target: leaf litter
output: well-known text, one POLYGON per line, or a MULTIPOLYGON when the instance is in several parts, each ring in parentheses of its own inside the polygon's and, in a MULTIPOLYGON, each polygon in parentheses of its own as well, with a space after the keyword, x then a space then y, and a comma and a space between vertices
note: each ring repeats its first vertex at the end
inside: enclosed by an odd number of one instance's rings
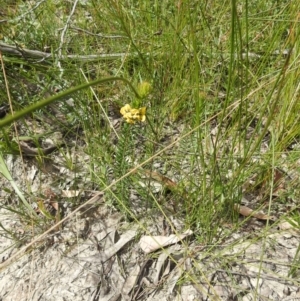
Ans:
MULTIPOLYGON (((158 230, 146 221, 146 229, 153 235, 144 235, 137 241, 138 234, 145 231, 138 225, 131 225, 125 222, 121 214, 100 203, 87 207, 77 219, 72 219, 58 232, 50 237, 37 248, 7 268, 0 282, 1 294, 4 300, 71 300, 198 300, 227 300, 232 297, 235 301, 240 295, 251 299, 261 263, 263 267, 259 275, 260 286, 256 293, 262 296, 272 296, 272 300, 287 300, 299 296, 299 283, 297 278, 284 279, 290 268, 289 258, 295 256, 298 246, 299 233, 285 225, 278 229, 273 226, 273 232, 266 237, 268 260, 260 260, 263 239, 252 243, 242 238, 242 233, 234 238, 229 238, 226 244, 215 248, 213 252, 207 252, 208 246, 199 247, 193 240, 188 244, 181 245, 182 240, 194 234, 189 230, 181 232, 183 228, 177 228, 177 233, 163 236, 155 234, 158 230), (25 282, 30 280, 35 289, 29 290, 25 282), (16 273, 23 276, 16 280, 12 276, 16 273), (224 258, 231 263, 230 268, 224 264, 224 258), (94 216, 88 215, 91 208, 94 216), (179 285, 180 279, 186 280, 179 285), (280 268, 280 273, 273 273, 280 268), (288 250, 283 245, 289 245, 288 250), (235 247, 234 240, 238 242, 235 247), (270 246, 274 251, 270 252, 270 246), (154 251, 155 257, 151 256, 154 251)), ((251 209, 249 207, 236 205, 235 209, 243 216, 272 221, 273 217, 251 209)), ((79 190, 62 190, 62 196, 68 198, 78 197, 79 190)), ((165 177, 161 181, 164 186, 170 184, 174 190, 176 183, 165 177)), ((148 172, 144 173, 160 182, 159 173, 151 174, 148 172)), ((5 225, 13 226, 12 219, 5 225)), ((8 246, 6 241, 3 246, 8 246)), ((3 235, 0 242, 3 243, 3 235)), ((157 232, 163 233, 162 229, 157 232)))
MULTIPOLYGON (((258 294, 272 296, 273 300, 286 300, 297 297, 299 285, 297 278, 286 280, 273 272, 280 267, 282 276, 288 272, 290 263, 288 259, 297 251, 299 235, 294 233, 284 238, 284 242, 277 243, 282 235, 280 231, 269 235, 267 239, 267 248, 268 260, 260 261, 262 241, 250 242, 246 239, 242 243, 240 236, 235 247, 233 241, 228 241, 228 245, 221 246, 214 251, 206 253, 207 247, 203 246, 200 250, 195 242, 183 246, 180 242, 183 237, 173 235, 163 236, 147 235, 134 242, 141 228, 137 225, 133 227, 122 221, 121 214, 117 213, 112 214, 111 210, 104 204, 93 210, 97 212, 97 220, 90 228, 89 238, 81 238, 77 240, 73 247, 68 248, 66 242, 74 240, 82 230, 84 226, 74 231, 72 225, 77 221, 71 220, 53 239, 52 245, 48 245, 46 249, 37 249, 28 254, 10 266, 0 282, 1 294, 5 300, 65 300, 133 300, 178 300, 209 300, 213 298, 217 300, 226 300, 231 297, 246 296, 250 297, 255 286, 259 265, 264 264, 260 274, 260 288, 258 294), (152 251, 157 253, 157 259, 143 253, 150 253, 148 247, 154 243, 152 251), (29 278, 34 285, 34 290, 30 293, 26 284, 29 278), (17 280, 13 280, 10 276, 17 272, 23 276, 17 280), (235 263, 230 269, 224 264, 224 257, 228 262, 235 263), (142 253, 141 242, 146 241, 147 248, 142 253), (178 286, 180 278, 185 278, 186 282, 178 286), (270 246, 278 252, 269 252, 270 246), (96 243, 91 241, 90 237, 95 237, 96 243), (283 244, 289 245, 289 250, 283 247, 283 244), (58 242, 60 235, 63 243, 58 242)), ((182 235, 192 235, 191 230, 182 235)))

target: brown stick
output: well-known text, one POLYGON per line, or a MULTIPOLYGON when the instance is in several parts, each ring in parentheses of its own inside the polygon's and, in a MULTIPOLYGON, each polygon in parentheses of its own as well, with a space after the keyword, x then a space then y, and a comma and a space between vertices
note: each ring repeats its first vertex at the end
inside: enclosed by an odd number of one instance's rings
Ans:
MULTIPOLYGON (((24 48, 18 46, 14 46, 0 42, 0 50, 3 54, 7 54, 20 57, 30 59, 28 58, 33 59, 44 61, 42 60, 54 60, 56 55, 52 53, 48 53, 36 50, 32 50, 24 48)), ((85 55, 62 55, 58 58, 61 60, 82 61, 88 61, 107 60, 107 59, 111 60, 120 58, 124 57, 127 53, 112 53, 110 54, 85 55)))

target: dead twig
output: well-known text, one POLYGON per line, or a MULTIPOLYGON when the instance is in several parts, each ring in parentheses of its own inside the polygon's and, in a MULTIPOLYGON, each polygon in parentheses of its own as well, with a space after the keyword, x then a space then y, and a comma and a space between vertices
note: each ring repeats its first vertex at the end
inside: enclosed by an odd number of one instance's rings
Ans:
MULTIPOLYGON (((41 61, 48 60, 52 61, 56 59, 55 53, 48 53, 36 50, 32 50, 18 47, 19 46, 14 46, 0 42, 0 51, 4 54, 11 55, 27 59, 32 59, 41 61)), ((109 54, 86 55, 62 55, 58 58, 63 61, 68 61, 66 60, 72 61, 79 62, 77 61, 86 62, 90 61, 109 60, 113 60, 121 58, 129 54, 123 53, 111 53, 109 54)))

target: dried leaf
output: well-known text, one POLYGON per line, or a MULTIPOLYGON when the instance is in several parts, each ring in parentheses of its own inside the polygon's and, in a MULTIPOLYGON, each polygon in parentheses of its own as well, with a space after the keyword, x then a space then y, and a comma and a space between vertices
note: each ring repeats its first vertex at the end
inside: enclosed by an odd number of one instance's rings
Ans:
POLYGON ((158 258, 156 268, 156 273, 154 277, 153 283, 156 285, 159 283, 160 276, 162 273, 163 266, 164 266, 166 261, 169 256, 169 253, 167 252, 162 252, 158 258))
POLYGON ((59 146, 54 145, 46 148, 42 148, 32 147, 25 141, 19 141, 19 144, 23 154, 26 156, 36 156, 40 155, 45 156, 50 154, 58 149, 62 146, 64 146, 64 144, 58 145, 59 146))
POLYGON ((144 173, 149 177, 159 182, 167 187, 171 189, 176 187, 177 185, 176 183, 167 177, 157 172, 152 171, 148 170, 144 170, 144 173))
POLYGON ((270 216, 260 212, 257 212, 253 210, 248 207, 244 206, 240 206, 236 204, 234 206, 235 211, 236 210, 242 215, 246 217, 250 216, 262 220, 270 220, 275 221, 276 219, 276 217, 274 216, 270 216))
POLYGON ((186 230, 183 234, 179 235, 161 236, 143 236, 140 240, 139 244, 141 249, 146 253, 150 253, 159 249, 163 247, 165 247, 169 245, 174 244, 180 241, 193 233, 191 230, 186 230))
POLYGON ((137 232, 137 230, 129 230, 121 236, 118 242, 106 250, 105 250, 103 254, 101 254, 102 262, 104 262, 106 261, 113 256, 126 244, 134 238, 137 232))
POLYGON ((121 236, 117 243, 113 245, 101 253, 93 256, 85 257, 80 257, 77 259, 81 260, 84 260, 90 262, 94 262, 92 263, 99 262, 104 263, 117 253, 121 248, 135 237, 137 232, 137 228, 132 228, 134 229, 129 230, 121 236))
POLYGON ((275 169, 274 172, 274 184, 277 186, 281 186, 279 185, 283 186, 284 175, 283 172, 277 169, 275 169))
POLYGON ((295 230, 299 232, 300 228, 299 230, 299 225, 297 221, 291 218, 290 217, 287 221, 283 221, 278 224, 277 229, 280 230, 295 230))
POLYGON ((285 188, 285 180, 283 172, 277 169, 275 169, 274 174, 274 183, 273 196, 277 196, 281 193, 279 192, 283 192, 285 188))
POLYGON ((122 295, 126 300, 126 298, 132 290, 136 284, 140 274, 141 270, 139 265, 136 265, 130 273, 125 282, 121 290, 122 295))
POLYGON ((47 199, 52 207, 57 211, 59 210, 59 203, 57 201, 57 194, 50 188, 46 188, 48 189, 45 189, 44 193, 47 198, 47 199))
POLYGON ((174 289, 185 269, 184 264, 185 258, 181 258, 177 263, 176 266, 169 276, 168 278, 167 285, 167 294, 170 295, 173 293, 174 289))
POLYGON ((50 205, 57 211, 59 210, 59 203, 55 201, 50 201, 50 205))
POLYGON ((160 183, 170 189, 175 188, 177 187, 177 183, 176 183, 167 177, 157 172, 148 170, 140 170, 138 171, 142 173, 141 174, 148 176, 147 177, 152 179, 160 183))
POLYGON ((76 190, 62 190, 62 196, 67 198, 71 198, 79 196, 82 191, 76 190))

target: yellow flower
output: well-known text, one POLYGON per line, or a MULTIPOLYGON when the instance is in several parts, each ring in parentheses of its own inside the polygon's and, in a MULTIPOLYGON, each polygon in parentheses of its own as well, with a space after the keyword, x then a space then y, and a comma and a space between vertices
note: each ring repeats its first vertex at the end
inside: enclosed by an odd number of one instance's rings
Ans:
POLYGON ((126 104, 125 106, 120 109, 120 112, 124 117, 129 114, 130 116, 131 108, 129 104, 126 104))
POLYGON ((136 120, 144 122, 146 119, 146 107, 144 107, 137 109, 133 109, 131 110, 132 118, 136 120))
POLYGON ((133 124, 137 121, 142 121, 143 123, 146 119, 146 107, 142 107, 138 109, 132 109, 129 104, 126 104, 125 106, 120 109, 120 112, 123 116, 126 122, 133 124))

